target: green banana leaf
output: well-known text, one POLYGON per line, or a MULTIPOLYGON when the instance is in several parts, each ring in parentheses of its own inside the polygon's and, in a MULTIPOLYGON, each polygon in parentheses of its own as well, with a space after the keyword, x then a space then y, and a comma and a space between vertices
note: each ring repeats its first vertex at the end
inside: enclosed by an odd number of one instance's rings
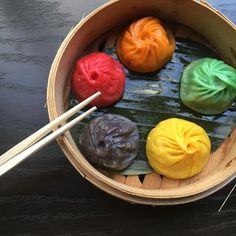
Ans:
MULTIPOLYGON (((151 129, 158 123, 163 120, 173 117, 185 119, 193 122, 199 125, 206 130, 211 140, 212 146, 212 152, 217 149, 220 145, 230 133, 236 122, 236 104, 233 104, 227 111, 220 115, 210 115, 212 116, 202 115, 193 111, 182 104, 179 98, 179 83, 184 67, 193 61, 205 57, 218 58, 217 54, 208 48, 202 45, 186 39, 182 39, 176 38, 176 50, 171 61, 163 68, 159 71, 145 74, 132 72, 126 69, 126 82, 125 91, 121 100, 112 106, 107 108, 100 109, 84 120, 70 131, 76 143, 78 144, 78 138, 82 126, 90 120, 96 117, 106 113, 120 114, 128 118, 137 124, 140 136, 140 148, 139 153, 134 164, 129 167, 124 171, 119 174, 128 175, 133 175, 146 174, 152 171, 147 162, 145 151, 145 144, 147 136, 151 129)), ((118 60, 114 47, 103 51, 118 60)), ((77 102, 71 95, 70 106, 76 106, 77 102)))

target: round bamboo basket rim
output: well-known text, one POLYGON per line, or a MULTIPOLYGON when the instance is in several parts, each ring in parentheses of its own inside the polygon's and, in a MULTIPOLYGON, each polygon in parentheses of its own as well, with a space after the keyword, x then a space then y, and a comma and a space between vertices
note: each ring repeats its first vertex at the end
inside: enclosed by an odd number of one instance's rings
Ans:
MULTIPOLYGON (((166 189, 143 189, 130 186, 118 182, 108 177, 104 178, 103 174, 92 166, 85 160, 79 159, 80 165, 83 166, 85 161, 90 167, 89 171, 93 174, 96 179, 102 180, 107 184, 122 191, 125 191, 130 194, 136 193, 134 194, 141 197, 162 198, 172 198, 173 194, 175 198, 179 198, 194 195, 208 190, 218 185, 222 182, 222 179, 226 180, 230 178, 236 178, 235 166, 226 164, 226 168, 217 168, 220 170, 208 176, 204 178, 206 179, 201 179, 200 182, 191 183, 185 186, 181 186, 181 192, 178 194, 176 194, 176 188, 166 189), (196 188, 199 186, 202 186, 201 190, 196 188), (189 189, 192 185, 193 189, 189 189), (212 181, 213 178, 216 181, 212 181)), ((64 142, 69 148, 71 155, 76 156, 77 154, 73 148, 71 148, 70 143, 66 136, 71 134, 66 134, 60 141, 64 142)), ((76 169, 79 168, 75 165, 76 169)), ((232 159, 236 161, 236 158, 232 159)), ((85 175, 82 170, 83 175, 85 175)), ((86 177, 89 179, 89 176, 86 177)), ((229 161, 232 162, 232 160, 229 161)))
MULTIPOLYGON (((226 185, 232 181, 235 177, 235 175, 232 175, 232 176, 228 178, 223 181, 221 181, 220 185, 216 185, 211 188, 204 191, 186 196, 174 197, 160 197, 160 196, 156 194, 152 197, 148 196, 149 197, 138 195, 132 191, 131 192, 132 188, 135 190, 138 188, 131 187, 130 187, 129 191, 123 191, 115 187, 116 188, 109 188, 109 185, 103 187, 102 190, 110 194, 115 197, 119 197, 121 199, 129 202, 133 204, 138 204, 151 205, 155 206, 156 205, 172 205, 189 203, 194 201, 199 200, 210 195, 226 185), (112 190, 118 190, 119 196, 117 196, 117 192, 112 190)), ((83 173, 72 161, 71 163, 78 171, 85 178, 90 182, 94 184, 96 187, 101 188, 100 184, 95 177, 96 182, 88 176, 83 173)), ((100 183, 104 184, 104 180, 100 183)), ((58 140, 59 144, 61 140, 58 140)), ((126 185, 124 184, 119 184, 122 185, 126 185)), ((114 180, 113 181, 116 183, 114 180)))
MULTIPOLYGON (((218 171, 198 181, 179 188, 163 189, 143 189, 130 186, 118 182, 106 176, 92 166, 85 160, 82 158, 77 158, 79 152, 81 157, 82 156, 78 149, 76 150, 72 147, 71 142, 72 137, 68 131, 58 141, 59 144, 66 155, 66 156, 71 155, 76 158, 79 167, 72 162, 71 158, 68 158, 74 167, 85 177, 96 186, 99 187, 101 182, 109 187, 111 187, 130 195, 134 195, 142 198, 163 199, 183 198, 199 194, 208 192, 215 187, 217 191, 217 186, 222 184, 224 181, 229 182, 236 177, 235 167, 226 163, 225 166, 219 166, 218 171), (180 190, 177 194, 176 189, 180 190)), ((60 115, 58 111, 50 109, 50 107, 56 107, 55 94, 55 90, 56 72, 64 52, 71 40, 81 27, 86 24, 87 21, 103 9, 110 5, 120 1, 118 0, 112 0, 99 7, 87 16, 74 27, 68 34, 62 43, 58 51, 52 64, 49 76, 47 96, 49 120, 53 120, 60 115)), ((194 3, 206 8, 216 14, 227 24, 236 30, 235 25, 228 19, 218 11, 204 2, 192 0, 194 3)))

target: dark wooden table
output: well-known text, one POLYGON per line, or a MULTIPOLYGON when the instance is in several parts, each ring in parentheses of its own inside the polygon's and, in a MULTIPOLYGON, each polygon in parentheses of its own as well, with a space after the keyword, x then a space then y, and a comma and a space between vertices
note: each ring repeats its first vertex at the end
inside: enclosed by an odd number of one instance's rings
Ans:
MULTIPOLYGON (((102 236, 143 235, 147 236, 152 235, 236 235, 236 192, 233 193, 220 213, 216 212, 225 198, 236 182, 234 181, 218 192, 206 198, 196 202, 178 206, 156 207, 137 205, 132 205, 111 196, 98 189, 82 178, 65 157, 55 141, 0 178, 0 236, 5 235, 65 235, 102 236)), ((107 1, 81 0, 0 0, 0 149, 1 154, 48 122, 47 109, 45 109, 47 81, 48 75, 52 61, 61 42, 73 26, 85 15, 107 1)), ((236 23, 236 0, 211 0, 209 2, 236 23)))

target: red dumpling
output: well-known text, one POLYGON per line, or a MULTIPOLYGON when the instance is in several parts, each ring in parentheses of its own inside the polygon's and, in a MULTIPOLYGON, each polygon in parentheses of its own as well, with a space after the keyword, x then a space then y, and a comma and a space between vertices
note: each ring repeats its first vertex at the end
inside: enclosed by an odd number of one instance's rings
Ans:
POLYGON ((90 104, 99 107, 103 107, 108 106, 114 103, 120 99, 123 93, 125 85, 125 76, 123 66, 117 61, 112 57, 101 52, 90 54, 82 58, 77 61, 75 69, 72 76, 72 82, 71 86, 75 97, 80 101, 85 99, 100 90, 101 95, 90 104))

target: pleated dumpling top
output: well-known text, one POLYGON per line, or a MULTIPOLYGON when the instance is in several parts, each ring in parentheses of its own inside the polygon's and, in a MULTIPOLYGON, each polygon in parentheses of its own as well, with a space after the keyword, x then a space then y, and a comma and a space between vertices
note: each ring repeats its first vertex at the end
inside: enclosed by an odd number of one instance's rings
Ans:
POLYGON ((203 58, 192 62, 184 69, 181 80, 180 85, 180 99, 185 105, 193 110, 203 114, 210 115, 220 114, 230 108, 236 97, 236 71, 234 68, 220 60, 209 58, 203 58))
POLYGON ((122 34, 119 39, 116 46, 116 51, 119 58, 122 63, 129 69, 133 71, 143 73, 148 72, 152 72, 161 69, 171 58, 175 49, 175 39, 171 31, 165 27, 159 19, 152 17, 146 17, 132 23, 122 34))
POLYGON ((211 145, 210 140, 207 134, 203 128, 196 124, 192 122, 186 120, 175 118, 170 118, 159 123, 156 127, 152 129, 148 136, 146 144, 146 152, 149 164, 157 173, 161 174, 170 178, 177 179, 182 179, 193 176, 200 172, 208 161, 210 154, 211 145))

